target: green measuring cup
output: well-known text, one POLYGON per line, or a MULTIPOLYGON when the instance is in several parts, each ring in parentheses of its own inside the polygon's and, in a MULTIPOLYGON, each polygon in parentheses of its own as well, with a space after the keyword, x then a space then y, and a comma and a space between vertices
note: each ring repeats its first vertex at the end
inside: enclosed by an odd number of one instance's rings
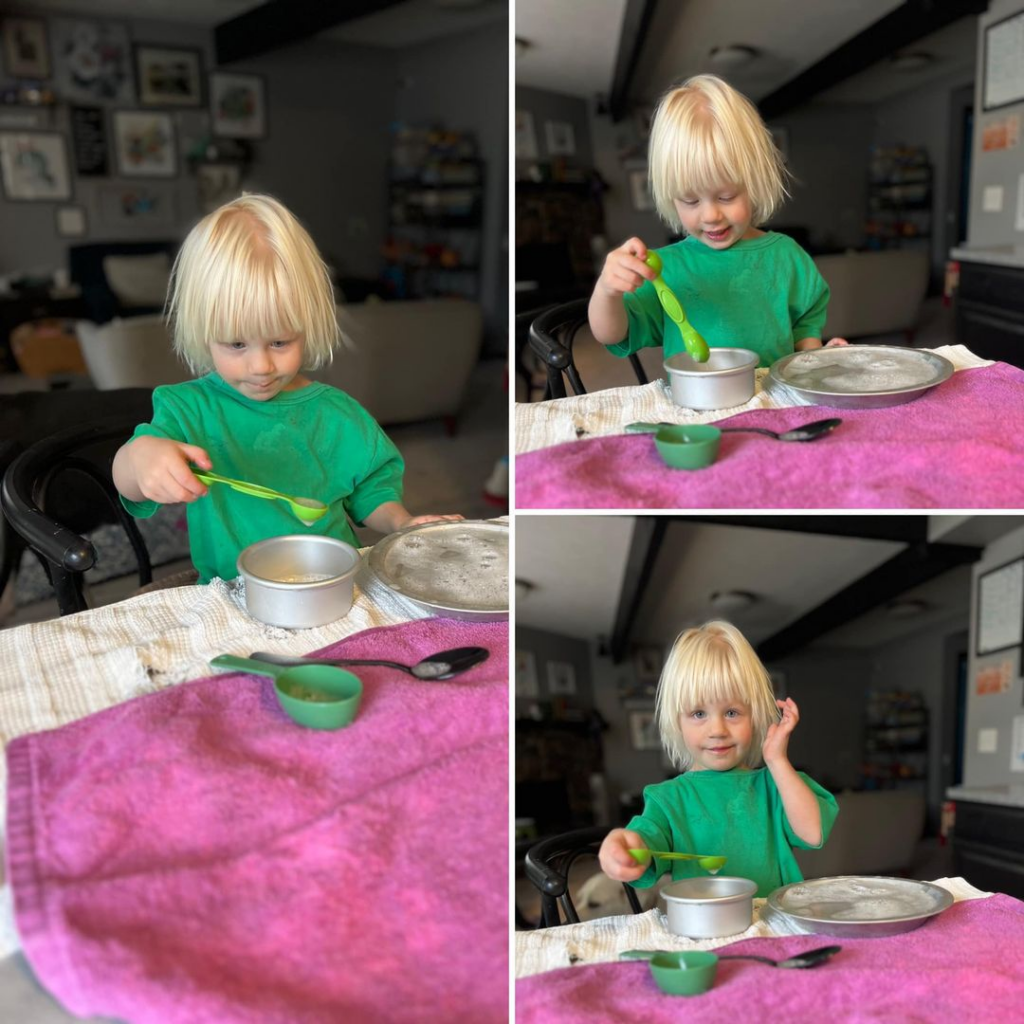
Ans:
POLYGON ((655 447, 665 464, 671 468, 691 470, 704 468, 714 463, 720 446, 721 432, 718 428, 705 424, 694 424, 690 425, 670 425, 658 428, 655 434, 655 447))
POLYGON ((192 468, 192 473, 197 479, 206 484, 221 483, 229 486, 235 490, 252 496, 269 500, 281 500, 289 505, 293 514, 305 525, 309 525, 321 519, 328 512, 328 506, 313 499, 292 496, 258 485, 222 476, 214 472, 192 468))
POLYGON ((332 730, 341 728, 351 723, 357 714, 363 690, 361 680, 351 672, 329 665, 306 665, 298 667, 282 667, 257 660, 221 654, 210 661, 212 667, 229 671, 240 671, 272 677, 277 698, 284 712, 299 725, 318 730, 332 730))
POLYGON ((713 856, 693 854, 670 851, 659 851, 642 848, 630 848, 629 852, 634 859, 640 863, 647 863, 652 856, 656 856, 662 859, 673 860, 696 860, 699 866, 713 874, 718 872, 725 865, 727 858, 720 856, 713 856))
POLYGON ((645 262, 658 276, 652 281, 660 302, 666 313, 680 330, 686 350, 697 363, 705 363, 709 357, 709 348, 706 342, 689 321, 681 304, 662 277, 662 261, 656 252, 648 251, 645 262))

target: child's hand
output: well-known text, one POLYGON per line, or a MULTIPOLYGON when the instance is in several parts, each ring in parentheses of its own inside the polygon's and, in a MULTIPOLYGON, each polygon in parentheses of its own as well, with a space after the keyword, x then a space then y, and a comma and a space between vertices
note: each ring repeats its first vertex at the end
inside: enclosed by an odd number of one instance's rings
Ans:
POLYGON ((779 762, 788 761, 788 745, 789 739, 799 720, 799 709, 791 697, 783 701, 777 699, 776 704, 781 712, 781 721, 772 724, 768 728, 762 748, 762 755, 766 765, 770 766, 772 762, 779 762))
POLYGON ((599 853, 599 861, 601 868, 606 875, 615 880, 625 882, 633 881, 641 877, 647 869, 648 864, 639 864, 629 852, 629 849, 646 848, 646 843, 637 833, 621 828, 611 830, 602 843, 599 853))
POLYGON ((625 242, 622 246, 610 252, 606 258, 603 269, 596 287, 603 290, 605 294, 614 297, 619 297, 626 292, 636 291, 646 280, 653 280, 658 274, 644 262, 648 249, 644 242, 634 237, 625 242))
POLYGON ((207 487, 193 476, 190 465, 194 463, 204 469, 212 469, 211 460, 203 448, 164 438, 141 436, 131 442, 126 449, 130 471, 143 498, 163 504, 193 501, 207 494, 207 487))
POLYGON ((438 514, 436 515, 429 515, 411 516, 397 529, 438 521, 457 521, 464 520, 464 516, 460 514, 438 514))
POLYGON ((849 346, 850 343, 845 339, 837 337, 828 341, 823 347, 836 347, 849 346))

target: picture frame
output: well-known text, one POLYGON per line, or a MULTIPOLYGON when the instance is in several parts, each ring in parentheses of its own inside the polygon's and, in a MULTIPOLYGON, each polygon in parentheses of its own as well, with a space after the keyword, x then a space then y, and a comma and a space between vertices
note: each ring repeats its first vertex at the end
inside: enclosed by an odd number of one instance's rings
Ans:
POLYGON ((549 696, 573 696, 577 693, 574 664, 567 662, 556 662, 548 661, 547 666, 547 687, 549 696))
POLYGON ((257 139, 267 137, 267 119, 264 80, 261 75, 214 72, 209 75, 210 108, 213 134, 220 137, 244 139, 257 139))
POLYGON ((210 213, 237 197, 241 189, 241 169, 237 164, 217 163, 196 164, 196 176, 199 192, 201 213, 210 213))
POLYGON ((646 167, 642 169, 635 169, 628 172, 629 192, 633 209, 639 212, 646 212, 655 210, 655 202, 649 186, 648 171, 646 167))
POLYGON ((171 114, 154 111, 133 111, 119 110, 114 112, 114 135, 118 173, 125 177, 172 178, 178 174, 176 139, 171 114))
POLYGON ((545 137, 548 156, 570 156, 575 155, 576 151, 573 125, 568 122, 545 121, 545 137))
POLYGON ((106 122, 106 110, 100 106, 86 106, 72 105, 69 109, 69 121, 75 172, 79 177, 107 177, 109 173, 109 149, 106 122))
POLYGON ((64 238, 81 238, 87 234, 87 218, 85 206, 62 206, 55 208, 55 223, 58 236, 64 238))
POLYGON ((640 646, 635 649, 633 656, 634 669, 638 680, 642 683, 657 683, 663 667, 663 657, 662 650, 655 646, 640 646))
POLYGON ((515 695, 517 699, 536 699, 539 695, 539 688, 536 667, 536 661, 533 652, 528 650, 515 650, 515 695))
POLYGON ((51 74, 51 68, 46 23, 44 19, 20 17, 5 17, 0 25, 3 35, 3 65, 6 75, 11 78, 48 79, 51 74))
POLYGON ((630 713, 629 720, 630 738, 634 750, 656 750, 661 748, 660 736, 657 725, 656 713, 653 709, 645 711, 634 711, 630 713))
POLYGON ((537 144, 533 118, 531 112, 524 110, 515 110, 515 160, 536 160, 538 156, 537 144))
POLYGON ((14 132, 0 131, 0 178, 5 198, 11 201, 66 201, 72 198, 71 180, 66 143, 63 135, 56 132, 14 132))
POLYGON ((119 104, 128 106, 134 103, 134 83, 131 62, 131 47, 127 26, 121 23, 74 18, 53 18, 51 25, 55 91, 64 100, 70 102, 119 104))
POLYGON ((104 227, 120 230, 139 228, 168 229, 175 225, 174 193, 173 187, 163 183, 153 184, 140 182, 136 184, 123 183, 103 185, 97 191, 99 217, 104 227))
POLYGON ((1024 99, 1024 11, 1019 11, 989 25, 984 30, 981 79, 982 85, 981 110, 986 112, 1017 103, 1024 99))
POLYGON ((1024 558, 1018 558, 979 575, 976 602, 975 647, 976 655, 983 656, 1021 646, 1024 641, 1024 558))
POLYGON ((199 49, 180 47, 168 47, 136 43, 134 47, 135 78, 138 101, 141 106, 200 108, 204 103, 201 53, 199 49))

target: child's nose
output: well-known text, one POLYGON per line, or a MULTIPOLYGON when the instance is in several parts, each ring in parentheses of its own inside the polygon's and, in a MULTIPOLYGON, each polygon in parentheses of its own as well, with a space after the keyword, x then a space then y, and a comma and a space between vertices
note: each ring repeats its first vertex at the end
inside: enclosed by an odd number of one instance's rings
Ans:
POLYGON ((252 372, 261 373, 270 372, 273 368, 273 362, 270 354, 268 350, 259 349, 252 353, 250 361, 250 368, 252 372))

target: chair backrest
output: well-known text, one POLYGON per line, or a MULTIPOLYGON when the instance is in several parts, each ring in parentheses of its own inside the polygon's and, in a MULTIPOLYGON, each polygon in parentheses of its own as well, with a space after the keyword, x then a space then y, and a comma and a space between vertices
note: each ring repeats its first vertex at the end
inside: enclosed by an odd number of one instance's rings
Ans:
MULTIPOLYGON (((542 840, 529 849, 525 856, 525 870, 528 878, 540 892, 542 908, 541 928, 562 924, 559 914, 560 906, 566 923, 579 923, 579 917, 569 892, 568 878, 571 865, 578 857, 589 854, 596 856, 609 828, 597 826, 572 831, 542 840)), ((624 883, 623 886, 633 914, 643 912, 633 887, 624 883)))
MULTIPOLYGON (((535 318, 529 327, 529 345, 544 367, 547 378, 547 398, 567 397, 563 376, 568 379, 574 393, 578 395, 586 393, 573 357, 573 343, 577 334, 588 322, 589 298, 581 298, 547 309, 535 318)), ((648 383, 648 378, 637 356, 632 353, 628 358, 641 385, 648 383)))
POLYGON ((101 326, 90 321, 77 321, 75 328, 82 354, 92 382, 98 390, 138 387, 154 387, 190 380, 193 376, 183 362, 176 356, 164 318, 160 315, 147 315, 129 318, 116 318, 101 326))
POLYGON ((118 447, 130 437, 139 419, 134 416, 105 419, 84 427, 78 425, 35 443, 15 458, 6 471, 0 491, 0 505, 11 527, 44 562, 53 585, 61 616, 87 609, 83 588, 83 575, 97 560, 94 546, 80 534, 84 523, 91 527, 97 520, 97 502, 109 507, 103 511, 123 526, 138 563, 140 585, 148 584, 153 579, 147 547, 134 521, 121 504, 111 478, 111 463, 118 447))
POLYGON ((107 278, 103 260, 111 256, 144 256, 162 252, 172 260, 178 247, 177 243, 169 240, 149 240, 88 243, 69 246, 68 251, 69 274, 71 281, 80 286, 83 298, 90 310, 90 318, 97 323, 103 323, 118 315, 130 315, 158 311, 164 302, 139 306, 127 305, 120 301, 107 278))

